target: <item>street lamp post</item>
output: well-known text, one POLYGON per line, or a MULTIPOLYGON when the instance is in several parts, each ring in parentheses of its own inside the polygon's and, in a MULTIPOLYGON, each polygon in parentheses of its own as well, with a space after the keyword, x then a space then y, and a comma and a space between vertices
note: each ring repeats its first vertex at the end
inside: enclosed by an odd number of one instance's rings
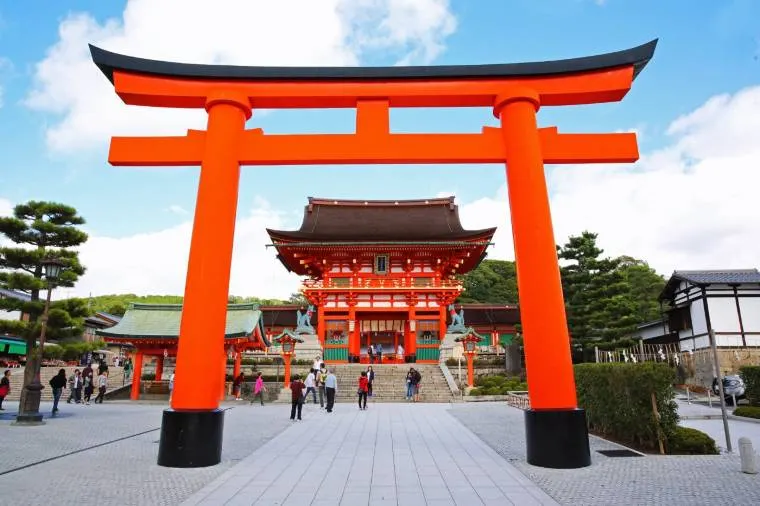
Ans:
POLYGON ((38 351, 35 355, 32 349, 27 350, 27 361, 31 358, 34 375, 32 381, 25 387, 26 391, 22 402, 19 407, 19 412, 16 418, 16 424, 31 425, 44 424, 42 415, 39 411, 41 391, 44 387, 41 383, 41 369, 51 297, 54 282, 59 276, 64 264, 59 260, 51 258, 42 262, 47 283, 47 293, 43 313, 40 319, 41 323, 38 351))
POLYGON ((294 353, 296 344, 304 341, 297 337, 289 331, 285 330, 272 341, 281 346, 281 353, 285 362, 284 381, 284 388, 288 389, 289 387, 291 371, 291 360, 294 353))
POLYGON ((463 351, 467 359, 468 376, 467 380, 468 386, 471 389, 474 385, 474 368, 473 359, 477 352, 477 345, 480 340, 480 337, 468 328, 468 333, 461 337, 457 337, 455 341, 463 343, 463 351))

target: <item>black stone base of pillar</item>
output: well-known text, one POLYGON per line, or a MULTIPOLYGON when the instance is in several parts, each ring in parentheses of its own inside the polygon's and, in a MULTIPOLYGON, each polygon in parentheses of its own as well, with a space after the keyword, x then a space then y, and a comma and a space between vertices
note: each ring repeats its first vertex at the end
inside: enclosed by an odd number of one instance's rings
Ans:
POLYGON ((531 410, 525 412, 526 441, 527 445, 527 460, 529 464, 541 467, 563 469, 571 469, 591 466, 591 460, 585 411, 581 409, 531 410))
POLYGON ((181 468, 191 468, 212 466, 220 463, 222 450, 224 418, 224 411, 219 409, 208 411, 176 411, 172 409, 166 409, 163 414, 158 455, 158 466, 181 468))

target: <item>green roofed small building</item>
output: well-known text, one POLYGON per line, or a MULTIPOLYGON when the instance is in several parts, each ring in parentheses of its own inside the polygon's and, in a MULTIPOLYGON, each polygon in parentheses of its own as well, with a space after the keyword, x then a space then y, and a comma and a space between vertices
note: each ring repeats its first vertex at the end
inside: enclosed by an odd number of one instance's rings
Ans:
MULTIPOLYGON (((153 357, 156 363, 155 381, 161 381, 163 374, 164 358, 177 355, 182 308, 182 304, 145 304, 131 303, 121 320, 114 326, 96 331, 96 335, 102 337, 107 343, 130 344, 135 348, 133 378, 130 397, 134 400, 139 398, 143 361, 146 356, 153 357)), ((242 352, 246 350, 266 349, 270 345, 263 331, 262 312, 257 304, 228 304, 225 334, 225 346, 216 353, 209 349, 209 360, 226 360, 231 354, 235 359, 235 375, 239 374, 242 352)))

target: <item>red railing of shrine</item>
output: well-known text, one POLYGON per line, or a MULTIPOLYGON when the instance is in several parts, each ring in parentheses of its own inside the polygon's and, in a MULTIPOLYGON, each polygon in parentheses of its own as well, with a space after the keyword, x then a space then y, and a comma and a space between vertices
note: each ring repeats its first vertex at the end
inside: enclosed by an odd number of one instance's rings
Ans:
POLYGON ((346 278, 336 278, 325 280, 312 280, 308 279, 303 281, 303 287, 310 289, 343 290, 350 289, 440 289, 440 288, 461 290, 463 286, 461 281, 457 280, 437 280, 434 278, 390 278, 386 279, 346 278))

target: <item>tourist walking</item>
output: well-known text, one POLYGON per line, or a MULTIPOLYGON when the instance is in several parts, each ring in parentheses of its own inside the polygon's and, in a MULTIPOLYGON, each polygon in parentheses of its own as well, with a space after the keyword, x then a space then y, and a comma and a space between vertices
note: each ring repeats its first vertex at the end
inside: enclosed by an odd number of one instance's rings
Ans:
POLYGON ((403 346, 399 343, 397 349, 397 360, 399 360, 403 365, 404 361, 404 350, 403 346))
POLYGON ((376 348, 376 352, 379 365, 380 364, 382 364, 382 358, 383 350, 382 343, 378 343, 376 348))
POLYGON ((103 403, 105 392, 106 394, 107 382, 107 371, 102 369, 98 377, 98 394, 94 402, 97 403, 103 403))
POLYGON ((124 376, 126 382, 130 379, 131 375, 132 366, 132 362, 131 358, 127 358, 124 363, 123 370, 124 368, 124 376))
POLYGON ((360 410, 366 410, 367 406, 368 382, 367 373, 366 371, 362 371, 358 381, 358 402, 360 410))
POLYGON ((322 358, 318 355, 317 355, 313 362, 313 368, 315 375, 320 371, 323 366, 322 358))
POLYGON ((173 371, 169 378, 169 401, 171 402, 174 386, 175 374, 173 371))
POLYGON ((242 400, 241 397, 242 386, 245 380, 244 372, 243 374, 242 370, 239 375, 233 380, 233 395, 235 396, 235 400, 238 401, 242 400))
POLYGON ((256 397, 258 396, 260 400, 261 406, 264 406, 264 393, 266 390, 263 379, 262 373, 258 371, 254 387, 253 395, 251 399, 250 403, 253 404, 256 397))
POLYGON ((317 388, 319 396, 320 408, 324 408, 325 404, 325 383, 327 376, 327 372, 323 367, 317 374, 317 388))
POLYGON ((58 374, 52 378, 49 382, 52 389, 53 397, 53 404, 52 413, 55 414, 58 410, 58 404, 64 388, 66 387, 67 382, 66 373, 65 369, 60 369, 58 374))
POLYGON ((290 419, 295 421, 297 413, 297 419, 301 421, 302 407, 304 402, 305 392, 305 384, 300 380, 300 376, 295 375, 291 382, 290 387, 292 394, 291 412, 290 419))
POLYGON ((313 403, 316 404, 317 402, 317 397, 315 385, 315 373, 316 373, 315 369, 311 369, 309 373, 306 378, 305 385, 306 389, 304 397, 308 397, 309 393, 311 393, 313 398, 313 403))
POLYGON ((89 370, 89 375, 84 372, 87 368, 83 372, 83 394, 84 392, 83 401, 84 405, 89 405, 90 403, 91 396, 94 390, 93 380, 92 373, 92 369, 89 370))
POLYGON ((0 410, 5 410, 2 406, 5 397, 9 394, 10 390, 10 379, 11 370, 5 370, 1 379, 0 380, 0 410))
POLYGON ((368 353, 369 363, 372 364, 374 363, 375 349, 374 344, 370 344, 368 348, 368 353))
POLYGON ((78 404, 81 403, 83 383, 80 369, 75 369, 73 375, 69 379, 69 386, 70 392, 68 400, 67 398, 67 403, 71 403, 72 399, 78 404))
POLYGON ((414 392, 414 384, 415 372, 414 368, 410 368, 406 376, 406 401, 412 400, 414 392))
POLYGON ((366 373, 367 374, 368 384, 368 397, 372 397, 373 395, 373 383, 375 376, 372 366, 368 366, 366 373))
POLYGON ((325 381, 325 389, 327 401, 326 410, 329 414, 333 411, 336 393, 337 391, 337 379, 334 373, 334 369, 330 368, 325 381))

